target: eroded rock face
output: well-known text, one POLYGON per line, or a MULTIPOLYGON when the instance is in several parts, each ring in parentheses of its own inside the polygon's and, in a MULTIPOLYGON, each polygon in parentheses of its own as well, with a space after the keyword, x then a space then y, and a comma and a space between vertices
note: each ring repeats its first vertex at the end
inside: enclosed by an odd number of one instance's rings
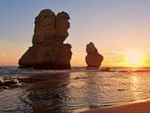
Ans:
POLYGON ((68 20, 70 19, 69 15, 65 12, 61 12, 56 15, 55 14, 54 12, 49 9, 43 9, 35 19, 35 28, 33 38, 32 40, 33 46, 29 48, 25 54, 23 55, 19 61, 19 63, 20 67, 25 68, 32 67, 38 69, 67 69, 71 68, 70 63, 71 58, 72 54, 71 49, 71 45, 69 44, 65 44, 63 43, 67 37, 68 35, 68 30, 70 26, 70 24, 68 20))
POLYGON ((90 68, 99 68, 100 67, 103 60, 103 56, 100 54, 98 52, 95 46, 91 41, 88 45, 87 43, 86 50, 87 54, 86 59, 87 67, 90 68))

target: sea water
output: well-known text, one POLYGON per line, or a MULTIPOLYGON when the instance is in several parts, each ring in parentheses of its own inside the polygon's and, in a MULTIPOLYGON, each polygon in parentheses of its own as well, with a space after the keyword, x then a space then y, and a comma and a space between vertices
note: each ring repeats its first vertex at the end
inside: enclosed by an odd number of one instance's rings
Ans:
POLYGON ((73 68, 70 70, 42 70, 24 69, 20 69, 16 67, 11 67, 5 66, 7 67, 0 67, 0 77, 15 77, 25 79, 25 82, 23 82, 21 87, 16 88, 0 89, 0 113, 75 113, 86 110, 96 108, 102 108, 106 107, 119 105, 134 102, 146 100, 150 98, 150 72, 148 67, 139 71, 132 71, 128 68, 110 68, 112 69, 107 71, 93 70, 87 70, 86 68, 80 67, 73 68))

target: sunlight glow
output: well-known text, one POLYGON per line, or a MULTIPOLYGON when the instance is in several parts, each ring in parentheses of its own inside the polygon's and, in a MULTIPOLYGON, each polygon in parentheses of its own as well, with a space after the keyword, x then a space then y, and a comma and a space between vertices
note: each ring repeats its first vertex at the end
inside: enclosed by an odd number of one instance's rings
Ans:
POLYGON ((125 64, 130 67, 142 67, 144 62, 144 57, 143 53, 135 49, 131 49, 133 50, 128 50, 125 54, 125 64))

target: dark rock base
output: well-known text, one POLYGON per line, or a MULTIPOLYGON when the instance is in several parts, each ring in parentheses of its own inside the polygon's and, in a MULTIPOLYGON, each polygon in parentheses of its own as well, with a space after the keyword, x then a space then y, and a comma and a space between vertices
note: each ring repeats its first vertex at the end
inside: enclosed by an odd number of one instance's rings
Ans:
POLYGON ((49 63, 47 64, 41 64, 27 65, 29 64, 20 65, 19 68, 32 68, 40 70, 47 69, 52 69, 57 70, 57 69, 61 70, 62 68, 62 70, 67 69, 71 69, 71 65, 69 64, 60 64, 54 63, 56 64, 49 63))

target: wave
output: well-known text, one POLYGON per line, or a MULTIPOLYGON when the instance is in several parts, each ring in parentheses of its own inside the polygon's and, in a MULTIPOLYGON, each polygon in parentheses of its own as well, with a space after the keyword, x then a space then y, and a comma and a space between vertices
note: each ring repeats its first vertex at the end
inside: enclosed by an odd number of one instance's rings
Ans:
POLYGON ((70 70, 71 69, 63 70, 36 70, 31 68, 25 69, 19 68, 15 66, 7 66, 3 67, 5 66, 2 67, 1 65, 0 70, 0 75, 3 75, 7 74, 5 75, 14 74, 36 74, 40 73, 38 74, 43 73, 61 73, 76 72, 81 72, 86 71, 86 68, 84 67, 75 67, 70 70))
POLYGON ((150 67, 137 68, 123 67, 103 67, 100 69, 88 69, 85 67, 74 67, 70 70, 71 69, 65 70, 36 70, 31 68, 29 69, 25 69, 19 68, 16 66, 0 66, 0 76, 3 75, 22 74, 36 74, 40 73, 38 74, 43 73, 61 73, 76 72, 150 72, 150 67))

